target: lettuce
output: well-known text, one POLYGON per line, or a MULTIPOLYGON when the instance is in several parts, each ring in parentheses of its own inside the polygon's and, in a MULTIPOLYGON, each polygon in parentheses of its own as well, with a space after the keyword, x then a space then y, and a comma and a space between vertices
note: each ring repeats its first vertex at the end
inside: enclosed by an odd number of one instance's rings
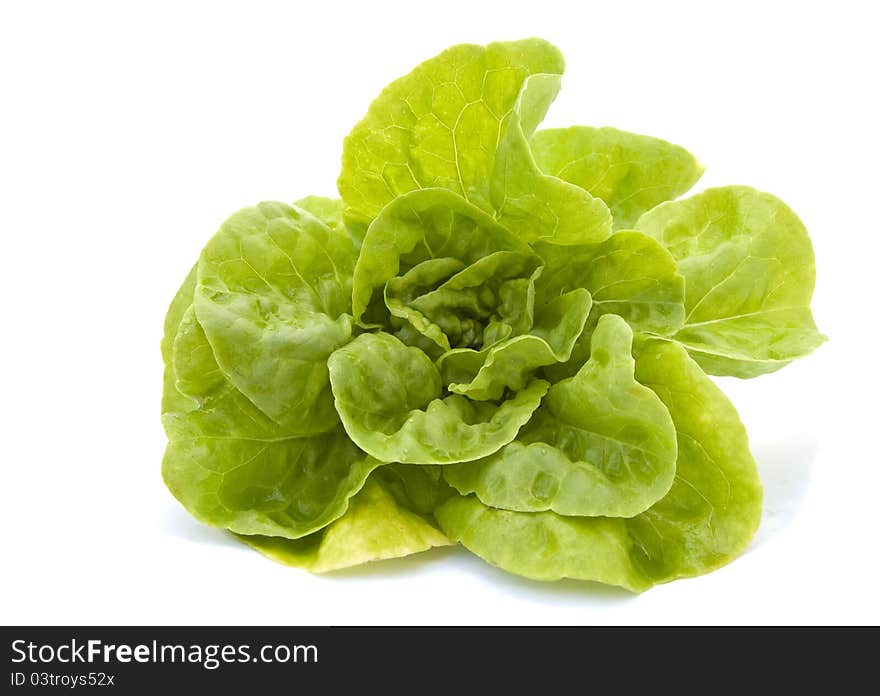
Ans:
POLYGON ((198 521, 226 529, 271 559, 318 573, 457 543, 502 569, 538 580, 573 578, 613 584, 638 592, 670 580, 707 573, 744 551, 760 523, 762 488, 737 411, 706 374, 750 378, 779 369, 824 342, 809 311, 816 266, 807 231, 792 210, 774 196, 741 186, 718 187, 677 201, 701 176, 703 167, 687 150, 661 140, 608 128, 537 129, 560 87, 563 61, 558 49, 538 38, 521 41, 452 47, 387 86, 344 141, 338 200, 311 196, 293 203, 267 202, 234 213, 209 241, 169 307, 161 349, 165 366, 162 411, 168 442, 161 472, 170 491, 198 521))

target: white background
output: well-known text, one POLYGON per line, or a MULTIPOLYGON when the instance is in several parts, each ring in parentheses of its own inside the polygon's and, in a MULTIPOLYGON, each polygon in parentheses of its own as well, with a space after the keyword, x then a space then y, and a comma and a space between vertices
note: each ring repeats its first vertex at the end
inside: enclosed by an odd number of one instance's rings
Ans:
POLYGON ((0 574, 0 623, 342 624, 347 623, 880 623, 878 603, 878 397, 880 200, 877 19, 869 2, 482 2, 190 3, 4 2, 0 11, 0 357, 2 570, 0 574), (569 61, 564 88, 546 124, 612 125, 669 139, 692 150, 709 168, 697 188, 739 182, 774 192, 797 210, 811 232, 819 265, 814 314, 831 341, 813 355, 775 374, 747 382, 720 380, 746 423, 766 487, 765 522, 747 554, 709 576, 658 587, 641 596, 573 582, 545 585, 509 576, 456 549, 321 577, 276 565, 217 531, 195 523, 166 491, 159 475, 164 438, 159 418, 161 379, 160 337, 166 305, 207 239, 230 212, 263 199, 292 200, 308 193, 333 195, 342 139, 383 85, 449 45, 541 35, 559 44, 569 61))

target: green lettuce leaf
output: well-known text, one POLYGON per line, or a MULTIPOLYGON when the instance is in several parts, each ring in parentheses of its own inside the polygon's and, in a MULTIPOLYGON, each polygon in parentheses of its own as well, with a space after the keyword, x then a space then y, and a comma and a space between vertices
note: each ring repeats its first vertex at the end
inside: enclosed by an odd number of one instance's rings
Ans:
POLYGON ((171 352, 175 384, 165 386, 187 396, 187 401, 167 399, 163 419, 169 441, 163 461, 162 475, 169 489, 194 517, 205 523, 245 534, 262 534, 298 538, 323 527, 346 511, 349 497, 359 490, 370 471, 380 464, 357 448, 338 425, 334 431, 311 437, 296 437, 268 417, 226 379, 213 357, 207 338, 190 306, 181 319, 171 352), (184 409, 175 410, 176 403, 183 403, 184 409))
POLYGON ((161 407, 163 413, 169 411, 186 411, 194 406, 192 400, 181 394, 176 387, 176 378, 173 368, 172 359, 174 342, 184 315, 192 305, 192 301, 197 281, 197 266, 193 266, 173 298, 166 315, 163 330, 163 336, 161 342, 161 352, 164 366, 163 375, 163 389, 161 407))
POLYGON ((433 547, 450 545, 449 540, 429 521, 402 505, 381 480, 372 476, 357 495, 352 498, 347 512, 324 529, 305 538, 294 540, 268 536, 238 536, 241 540, 273 560, 283 564, 306 569, 314 573, 324 573, 373 561, 400 557, 425 551, 433 547))
POLYGON ((473 345, 483 343, 483 327, 494 322, 497 331, 501 324, 507 324, 506 332, 522 333, 530 328, 533 316, 535 279, 540 273, 540 260, 536 255, 509 251, 500 251, 489 254, 456 273, 438 287, 411 300, 410 305, 441 329, 451 345, 473 345))
POLYGON ((544 237, 559 243, 600 241, 611 232, 611 216, 606 206, 583 189, 540 171, 530 151, 528 139, 557 94, 564 63, 557 48, 537 38, 514 42, 455 46, 422 63, 415 70, 386 87, 345 140, 338 187, 346 206, 346 219, 353 230, 364 230, 394 198, 418 189, 443 188, 452 191, 497 219, 501 224, 527 242, 544 237))
POLYGON ((418 264, 400 276, 389 279, 384 288, 384 301, 392 317, 391 322, 396 329, 394 333, 406 343, 420 347, 427 352, 446 351, 450 349, 449 339, 442 328, 410 303, 423 294, 433 290, 465 266, 460 260, 452 258, 432 258, 418 264))
POLYGON ((538 283, 539 291, 550 298, 577 288, 585 288, 591 293, 594 308, 592 314, 593 324, 601 315, 614 314, 625 319, 635 331, 660 335, 668 335, 678 330, 684 322, 684 280, 678 272, 674 258, 664 247, 650 237, 635 231, 619 231, 603 243, 567 247, 545 244, 535 245, 535 250, 545 263, 545 270, 538 283))
POLYGON ((392 463, 376 469, 372 475, 373 479, 379 481, 383 487, 393 495, 398 504, 434 522, 433 513, 437 506, 454 492, 442 478, 442 467, 437 465, 424 465, 392 463))
POLYGON ((691 188, 703 173, 704 167, 685 149, 659 139, 606 127, 599 128, 577 126, 567 128, 542 130, 533 135, 530 143, 536 162, 542 171, 581 187, 606 203, 613 214, 614 228, 619 230, 632 227, 641 215, 662 202, 676 198, 691 188))
POLYGON ((344 222, 343 215, 343 203, 341 199, 337 199, 313 195, 305 197, 294 202, 294 207, 304 210, 316 217, 335 233, 345 236, 348 235, 344 222))
POLYGON ((568 292, 575 288, 586 288, 592 295, 592 309, 584 330, 576 342, 566 363, 548 367, 544 373, 552 382, 574 375, 590 355, 590 338, 599 318, 609 313, 620 316, 637 332, 664 336, 674 334, 684 323, 684 280, 678 272, 674 258, 662 245, 650 237, 635 231, 621 231, 599 244, 564 247, 541 243, 534 246, 546 265, 538 284, 538 290, 543 296, 550 297, 568 292))
POLYGON ((741 185, 710 189, 685 200, 666 203, 641 216, 636 227, 664 244, 676 259, 686 287, 685 324, 673 337, 687 347, 693 358, 710 374, 752 377, 779 369, 795 358, 808 354, 827 339, 818 332, 809 307, 815 280, 815 260, 807 231, 795 213, 778 198, 741 185))
POLYGON ((631 352, 633 333, 624 320, 611 314, 601 318, 592 339, 592 356, 575 377, 553 384, 539 409, 515 441, 486 459, 444 467, 444 478, 463 495, 475 492, 482 502, 493 507, 525 512, 551 510, 562 515, 585 516, 631 517, 647 509, 667 493, 675 477, 676 431, 667 409, 651 390, 636 382, 631 352))
POLYGON ((255 207, 243 209, 227 220, 201 253, 194 302, 196 314, 219 365, 232 384, 289 434, 310 435, 331 430, 339 424, 330 393, 326 361, 331 352, 351 339, 350 297, 352 273, 356 256, 351 241, 335 233, 307 211, 280 203, 263 203, 255 207))
POLYGON ((505 389, 516 391, 522 389, 538 368, 568 361, 576 341, 582 333, 591 309, 591 296, 585 289, 578 289, 552 299, 537 310, 535 322, 528 333, 490 344, 481 350, 456 349, 442 355, 437 362, 444 383, 452 393, 462 394, 476 400, 497 400, 502 398, 505 389))
POLYGON ((386 283, 424 262, 433 259, 457 260, 466 268, 495 252, 510 251, 532 256, 531 249, 478 208, 469 203, 460 196, 444 189, 428 189, 413 192, 396 198, 371 224, 364 240, 354 271, 352 304, 354 320, 360 320, 371 303, 382 301, 386 283))
MULTIPOLYGON (((354 226, 365 227, 395 198, 413 190, 428 188, 443 188, 451 190, 484 210, 491 210, 488 187, 495 165, 500 132, 504 119, 516 108, 525 80, 532 74, 562 74, 565 62, 557 48, 539 38, 520 41, 492 43, 485 47, 467 44, 454 46, 421 64, 411 72, 388 85, 370 106, 369 110, 344 141, 341 173, 338 182, 339 191, 346 204, 346 219, 354 226)), ((533 118, 540 109, 532 103, 533 118)))
POLYGON ((546 111, 559 89, 561 78, 557 75, 534 75, 527 79, 516 107, 503 121, 490 190, 490 196, 495 218, 504 226, 529 243, 538 240, 565 245, 598 242, 608 237, 612 228, 611 212, 601 199, 595 198, 584 189, 541 171, 533 156, 528 139, 528 127, 541 121, 546 111))
POLYGON ((484 504, 475 496, 452 496, 436 509, 436 516, 445 534, 492 564, 511 572, 538 580, 554 580, 566 577, 597 581, 641 592, 660 582, 707 573, 727 563, 744 550, 760 522, 762 494, 760 482, 743 427, 733 406, 679 345, 662 341, 651 341, 636 359, 636 378, 652 389, 667 407, 677 430, 678 449, 675 482, 666 496, 648 510, 632 518, 562 516, 551 511, 527 513, 498 509, 484 504))
POLYGON ((484 257, 467 267, 456 259, 432 259, 422 262, 402 276, 390 279, 385 286, 385 302, 393 317, 407 323, 445 352, 456 346, 480 345, 488 338, 524 332, 531 326, 534 302, 534 280, 540 273, 540 260, 535 254, 499 250, 484 257), (445 281, 440 274, 447 274, 445 281))
POLYGON ((417 348, 408 347, 388 333, 362 335, 335 352, 329 359, 330 378, 337 409, 348 434, 363 450, 382 461, 425 464, 445 464, 475 459, 491 454, 513 439, 538 406, 549 384, 537 379, 521 391, 499 405, 489 402, 475 402, 457 394, 442 398, 442 386, 439 373, 429 358, 417 348))

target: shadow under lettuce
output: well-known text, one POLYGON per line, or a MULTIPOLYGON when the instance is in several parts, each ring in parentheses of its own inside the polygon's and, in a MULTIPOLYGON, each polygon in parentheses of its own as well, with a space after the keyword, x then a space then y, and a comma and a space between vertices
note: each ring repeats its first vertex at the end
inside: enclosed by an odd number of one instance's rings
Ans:
POLYGON ((818 441, 813 434, 803 433, 781 440, 770 442, 755 443, 752 448, 764 489, 763 516, 761 525, 749 549, 754 549, 767 543, 779 535, 790 526, 800 512, 809 484, 818 449, 818 441))
POLYGON ((225 530, 205 525, 197 521, 182 507, 175 501, 168 501, 162 506, 159 516, 159 526, 168 534, 186 542, 192 543, 226 547, 245 548, 247 547, 225 530))
POLYGON ((353 579, 394 577, 417 573, 437 564, 454 563, 458 572, 472 577, 474 583, 491 584, 514 595, 520 595, 530 600, 563 600, 576 599, 580 601, 594 599, 605 601, 628 601, 638 596, 626 590, 594 582, 566 579, 549 582, 534 580, 514 575, 492 566, 460 546, 448 546, 436 548, 406 557, 372 562, 359 566, 334 571, 322 575, 324 579, 343 581, 353 579))

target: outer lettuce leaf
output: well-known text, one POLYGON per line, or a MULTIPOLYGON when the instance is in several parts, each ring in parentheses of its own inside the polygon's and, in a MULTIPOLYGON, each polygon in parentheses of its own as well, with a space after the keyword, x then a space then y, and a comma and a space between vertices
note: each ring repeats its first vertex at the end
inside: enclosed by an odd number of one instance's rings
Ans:
POLYGON ((634 592, 643 592, 655 584, 642 567, 644 554, 628 533, 628 520, 621 518, 566 517, 552 512, 525 513, 494 508, 484 504, 474 495, 452 497, 439 506, 435 514, 442 529, 450 540, 461 543, 471 552, 505 571, 536 580, 552 581, 567 578, 595 581, 620 586, 634 592))
POLYGON ((540 292, 551 297, 576 288, 586 288, 593 298, 593 320, 605 314, 613 314, 623 317, 635 331, 663 335, 671 334, 680 328, 684 319, 684 280, 677 270, 674 258, 658 242, 639 232, 621 231, 599 244, 564 247, 546 244, 537 244, 534 249, 545 262, 545 270, 538 284, 540 292))
POLYGON ((494 221, 491 217, 456 194, 443 189, 425 189, 400 196, 387 206, 369 227, 354 271, 352 304, 354 320, 360 320, 371 303, 382 299, 381 291, 390 280, 431 259, 456 259, 466 268, 495 252, 510 251, 530 255, 532 250, 528 246, 494 221))
POLYGON ((513 439, 538 406, 549 385, 538 379, 500 405, 487 402, 474 402, 456 394, 441 399, 442 387, 439 373, 429 358, 420 350, 407 346, 388 333, 362 335, 333 354, 329 361, 330 377, 337 410, 350 437, 365 451, 381 461, 426 464, 445 464, 475 459, 491 454, 513 439))
POLYGON ((169 441, 163 461, 163 478, 170 491, 197 520, 243 534, 259 534, 298 538, 322 528, 344 513, 350 496, 359 490, 370 471, 381 463, 364 456, 340 429, 312 437, 268 440, 231 436, 226 440, 211 435, 169 441))
POLYGON ((560 80, 559 75, 534 75, 526 80, 516 108, 504 120, 498 146, 496 164, 491 181, 490 196, 496 219, 529 243, 539 239, 556 244, 577 244, 601 241, 609 236, 612 226, 611 214, 607 206, 599 199, 592 196, 583 188, 542 172, 535 161, 528 140, 531 131, 541 120, 559 90, 560 80))
POLYGON ((551 512, 521 513, 485 506, 476 496, 453 496, 437 508, 436 516, 446 534, 489 562, 511 572, 539 580, 554 580, 566 577, 598 581, 641 592, 658 583, 705 573, 720 567, 743 551, 757 528, 761 512, 761 486, 744 429, 732 405, 679 345, 653 340, 643 350, 636 360, 636 377, 657 394, 669 410, 679 436, 676 479, 668 494, 650 509, 633 518, 567 517, 551 512))
POLYGON ((191 409, 194 405, 193 401, 181 394, 176 387, 176 378, 172 364, 173 345, 183 316, 191 305, 197 281, 197 266, 194 266, 181 285, 171 302, 165 318, 161 348, 164 366, 163 377, 162 412, 173 411, 185 411, 191 409))
MULTIPOLYGON (((214 359, 207 340, 191 306, 181 318, 172 350, 172 366, 178 393, 186 392, 187 401, 167 399, 163 419, 170 440, 163 461, 163 477, 171 493, 200 521, 244 534, 263 534, 297 538, 316 531, 346 512, 349 497, 360 489, 368 474, 380 463, 365 456, 347 437, 341 427, 316 437, 294 437, 262 412, 227 380, 214 359), (185 406, 180 411, 173 408, 178 402, 185 406)), ((166 381, 166 390, 176 388, 166 381)))
POLYGON ((549 129, 536 132, 531 139, 531 147, 538 165, 542 171, 581 187, 605 202, 612 211, 615 229, 625 229, 633 226, 640 216, 660 203, 677 197, 691 188, 703 173, 704 167, 685 149, 659 139, 606 127, 599 128, 576 126, 562 129, 549 129))
POLYGON ((333 430, 339 423, 330 394, 326 360, 332 351, 351 339, 350 297, 355 251, 349 239, 334 232, 305 210, 278 203, 263 203, 256 207, 243 209, 227 220, 201 253, 194 301, 196 313, 222 370, 232 384, 290 435, 308 435, 333 430))
POLYGON ((386 88, 345 140, 339 190, 347 205, 346 218, 354 230, 364 229, 394 197, 419 189, 442 188, 450 190, 498 219, 505 227, 526 241, 544 237, 559 243, 594 242, 609 236, 612 221, 607 207, 584 190, 540 171, 533 158, 527 140, 557 94, 564 61, 556 48, 542 40, 530 39, 516 42, 455 46, 427 61, 386 88))
POLYGON ((528 333, 494 343, 479 351, 468 349, 453 350, 440 357, 437 363, 444 383, 451 392, 464 395, 476 400, 499 400, 506 389, 517 391, 523 388, 537 368, 567 361, 570 357, 576 341, 582 333, 591 309, 591 296, 585 289, 578 289, 557 297, 538 309, 535 324, 528 333))
POLYGON ((665 203, 642 216, 636 227, 664 244, 675 258, 686 283, 686 323, 673 337, 687 347, 692 357, 709 373, 747 378, 778 370, 793 359, 807 354, 827 339, 817 331, 809 306, 815 279, 815 264, 812 247, 804 226, 792 210, 774 196, 741 185, 710 189, 683 201, 665 203))
POLYGON ((643 349, 636 362, 636 378, 658 394, 670 412, 677 428, 679 452, 675 482, 667 497, 631 522, 631 535, 647 552, 646 570, 655 583, 706 573, 727 563, 744 551, 760 524, 763 492, 755 463, 749 449, 747 434, 734 407, 722 392, 677 345, 653 340, 643 349))
MULTIPOLYGON (((454 46, 421 64, 411 72, 388 85, 371 105, 366 115, 345 139, 338 187, 346 206, 346 220, 354 226, 366 227, 390 201, 410 191, 426 188, 446 188, 485 210, 491 210, 488 187, 495 165, 499 136, 504 120, 516 107, 525 79, 534 74, 561 74, 565 64, 559 50, 539 38, 493 44, 484 47, 466 44, 454 46)), ((531 103, 530 116, 538 119, 539 105, 531 103)))
POLYGON ((171 364, 174 375, 174 387, 180 394, 193 400, 194 404, 198 406, 203 400, 224 390, 228 385, 228 380, 219 367, 203 330, 197 321, 193 305, 189 305, 181 318, 172 346, 171 357, 171 364))
POLYGON ((540 408, 515 441, 484 460, 444 467, 445 479, 462 494, 475 493, 483 503, 498 508, 526 512, 551 510, 562 515, 579 516, 631 517, 649 508, 668 492, 675 476, 676 432, 668 410, 654 393, 634 380, 635 363, 631 355, 632 331, 623 319, 609 314, 600 320, 592 339, 592 356, 575 377, 553 384, 540 408))
POLYGON ((238 536, 241 540, 271 559, 283 564, 306 569, 314 573, 324 573, 373 561, 401 557, 425 551, 433 547, 451 545, 449 541, 437 527, 423 517, 402 506, 381 481, 371 477, 360 492, 352 498, 347 513, 321 531, 302 539, 295 540, 264 536, 238 536))

